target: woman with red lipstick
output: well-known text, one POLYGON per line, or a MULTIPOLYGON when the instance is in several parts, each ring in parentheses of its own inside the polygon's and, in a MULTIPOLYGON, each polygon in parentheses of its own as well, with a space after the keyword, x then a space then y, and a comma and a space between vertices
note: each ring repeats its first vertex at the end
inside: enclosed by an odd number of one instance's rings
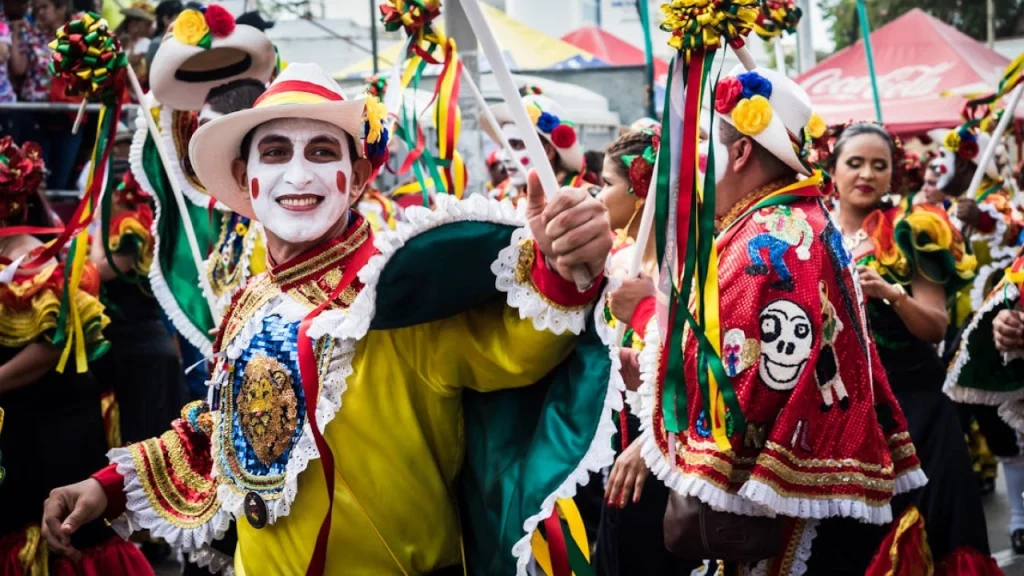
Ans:
POLYGON ((901 530, 902 523, 920 513, 938 574, 1000 574, 990 555, 983 509, 954 406, 941 390, 946 371, 934 348, 945 337, 949 321, 947 310, 956 292, 971 281, 976 261, 966 251, 963 240, 942 210, 927 204, 907 209, 882 206, 882 197, 891 190, 900 190, 902 149, 882 126, 859 122, 846 128, 837 138, 832 157, 832 170, 838 195, 838 219, 847 249, 853 252, 875 342, 893 390, 908 421, 909 431, 929 482, 924 488, 892 499, 894 525, 875 562, 888 558, 890 549, 912 545, 911 531, 901 530))

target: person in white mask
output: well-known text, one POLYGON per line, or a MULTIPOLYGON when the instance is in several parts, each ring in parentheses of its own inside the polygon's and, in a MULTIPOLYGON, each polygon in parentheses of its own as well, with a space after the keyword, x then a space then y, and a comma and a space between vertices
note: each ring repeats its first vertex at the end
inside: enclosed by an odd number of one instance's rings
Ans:
MULTIPOLYGON (((583 150, 575 130, 575 124, 567 111, 553 99, 539 94, 530 94, 523 97, 522 101, 541 141, 546 155, 545 161, 550 163, 561 186, 591 188, 587 178, 583 150)), ((527 153, 525 137, 514 122, 506 104, 502 103, 492 107, 492 112, 512 150, 501 150, 501 158, 508 176, 507 180, 497 187, 494 197, 500 200, 507 198, 517 204, 527 193, 527 175, 534 161, 527 153)), ((494 132, 494 127, 486 122, 482 122, 484 129, 495 143, 500 145, 501 139, 494 132)))
POLYGON ((104 515, 121 534, 144 528, 206 564, 214 559, 208 545, 234 521, 239 541, 234 558, 217 560, 240 574, 415 574, 512 573, 529 562, 537 523, 564 513, 579 478, 604 466, 612 431, 599 425, 615 407, 610 338, 597 332, 590 309, 599 296, 612 237, 604 207, 584 189, 564 188, 549 202, 535 177, 528 183, 525 215, 479 195, 463 200, 440 194, 433 210, 410 208, 408 225, 378 235, 352 206, 387 158, 387 111, 377 99, 345 100, 338 85, 316 65, 292 63, 250 109, 218 117, 196 131, 189 153, 198 175, 218 202, 265 225, 269 271, 252 279, 233 302, 216 336, 217 359, 207 400, 187 405, 168 433, 110 452, 111 465, 88 480, 53 491, 44 511, 44 533, 53 551, 75 555, 70 538, 81 524, 104 515), (593 279, 588 287, 572 279, 581 272, 593 279))

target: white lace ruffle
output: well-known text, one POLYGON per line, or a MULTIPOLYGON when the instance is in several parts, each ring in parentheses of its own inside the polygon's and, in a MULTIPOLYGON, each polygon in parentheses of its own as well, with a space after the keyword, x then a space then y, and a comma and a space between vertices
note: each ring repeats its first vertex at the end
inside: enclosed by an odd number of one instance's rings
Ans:
POLYGON ((127 540, 132 532, 145 529, 149 530, 151 535, 165 540, 171 547, 188 551, 197 550, 212 541, 223 537, 233 519, 223 508, 219 509, 209 521, 195 528, 182 528, 174 525, 162 517, 152 506, 139 478, 130 450, 126 448, 116 448, 109 451, 107 455, 110 462, 116 465, 117 472, 124 477, 124 489, 126 496, 126 512, 110 523, 115 532, 127 540))
POLYGON ((928 479, 923 470, 919 468, 914 470, 904 473, 896 478, 893 491, 894 495, 903 494, 924 486, 928 483, 928 479))
POLYGON ((159 259, 161 240, 158 231, 162 213, 162 205, 145 170, 143 163, 143 152, 145 143, 149 134, 145 118, 141 115, 147 113, 144 107, 140 107, 136 119, 136 128, 130 149, 129 157, 130 169, 141 189, 152 197, 154 205, 154 218, 150 232, 153 239, 155 256, 152 260, 149 275, 150 287, 155 298, 177 331, 205 357, 213 356, 213 348, 211 338, 192 323, 183 312, 165 280, 159 259))
MULTIPOLYGON (((813 542, 817 535, 817 529, 818 521, 813 519, 804 521, 804 525, 799 537, 799 541, 796 548, 794 557, 788 573, 779 576, 802 576, 808 571, 807 563, 811 556, 812 550, 813 542)), ((751 576, 768 576, 772 564, 775 559, 767 559, 759 562, 747 573, 751 576)))
POLYGON ((971 309, 976 311, 981 309, 984 305, 990 291, 986 289, 987 280, 992 274, 1000 272, 1006 269, 1012 263, 1013 259, 1011 255, 1011 257, 995 260, 989 264, 985 265, 978 269, 973 280, 970 292, 971 309))
POLYGON ((189 560, 201 568, 205 568, 212 574, 223 576, 234 576, 233 557, 218 551, 210 546, 205 546, 196 551, 192 551, 188 553, 189 560))
MULTIPOLYGON (((160 124, 161 138, 172 163, 168 178, 174 178, 179 184, 183 194, 193 205, 208 210, 211 197, 204 191, 195 188, 185 175, 181 167, 181 159, 174 141, 173 117, 175 110, 163 105, 160 116, 160 124)), ((227 206, 218 201, 214 204, 214 209, 220 211, 230 211, 227 206)))
MULTIPOLYGON (((578 486, 585 486, 589 481, 591 473, 599 471, 613 463, 615 454, 612 444, 612 439, 617 430, 612 413, 623 409, 622 400, 622 391, 624 387, 620 371, 619 347, 615 341, 615 331, 608 327, 603 318, 603 309, 596 307, 594 313, 594 322, 599 337, 609 351, 610 369, 610 380, 605 394, 604 403, 596 432, 586 453, 576 468, 556 490, 545 498, 539 512, 527 518, 524 522, 523 528, 524 534, 513 546, 512 553, 517 559, 517 576, 525 576, 528 565, 532 557, 531 538, 539 523, 550 516, 558 499, 571 498, 576 494, 578 486)), ((609 293, 610 284, 602 294, 602 300, 609 293)))
POLYGON ((1005 220, 1005 216, 996 209, 993 205, 983 202, 977 204, 979 211, 986 214, 993 220, 995 227, 994 231, 988 234, 976 234, 971 238, 971 242, 982 241, 989 245, 990 258, 994 261, 996 261, 1014 257, 1017 251, 1017 247, 1004 245, 1004 241, 1008 228, 1005 220))
POLYGON ((1004 403, 999 406, 998 411, 999 416, 1014 430, 1021 434, 1024 434, 1024 399, 1017 399, 1019 400, 1009 401, 1004 403))
MULTIPOLYGON (((642 384, 638 392, 641 399, 640 423, 642 447, 642 456, 653 474, 669 487, 681 495, 696 497, 716 510, 749 516, 770 516, 781 515, 810 519, 821 519, 838 516, 847 517, 874 524, 883 524, 892 520, 890 505, 871 506, 859 501, 835 498, 824 500, 784 497, 766 484, 754 479, 748 480, 736 494, 728 492, 697 476, 682 473, 657 444, 653 423, 656 383, 660 354, 653 353, 640 358, 641 380, 642 384)), ((656 320, 651 318, 645 336, 645 352, 656 345, 660 352, 660 336, 656 320)))
MULTIPOLYGON (((586 323, 586 315, 588 307, 571 310, 561 310, 554 307, 530 284, 521 284, 516 281, 516 272, 521 250, 520 242, 530 236, 527 228, 520 228, 513 233, 511 245, 500 251, 497 259, 490 268, 496 277, 496 285, 499 291, 506 293, 509 306, 518 310, 521 319, 530 318, 538 331, 549 331, 555 334, 562 334, 567 331, 577 335, 583 331, 586 323)), ((605 324, 603 314, 599 320, 601 324, 605 324)))
MULTIPOLYGON (((947 374, 943 389, 947 396, 956 402, 970 404, 998 405, 1006 402, 1024 398, 1024 389, 1013 391, 988 391, 975 388, 958 386, 959 378, 964 366, 970 361, 968 342, 984 316, 1004 304, 1004 298, 1012 303, 1019 300, 1020 294, 1018 288, 1011 283, 1007 283, 1005 297, 993 297, 984 302, 982 306, 975 308, 976 312, 961 336, 959 351, 947 374)), ((986 340, 992 335, 985 335, 986 340)), ((1004 362, 1008 361, 1004 356, 1004 362)))

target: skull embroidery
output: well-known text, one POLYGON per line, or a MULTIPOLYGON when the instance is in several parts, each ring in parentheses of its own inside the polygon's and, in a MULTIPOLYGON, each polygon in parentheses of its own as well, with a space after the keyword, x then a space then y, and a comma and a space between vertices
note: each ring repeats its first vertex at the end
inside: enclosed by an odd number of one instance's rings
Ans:
POLYGON ((810 357, 814 340, 811 322, 806 312, 795 303, 789 300, 781 299, 771 303, 760 313, 760 357, 759 374, 762 380, 768 387, 778 391, 789 391, 795 387, 810 357))

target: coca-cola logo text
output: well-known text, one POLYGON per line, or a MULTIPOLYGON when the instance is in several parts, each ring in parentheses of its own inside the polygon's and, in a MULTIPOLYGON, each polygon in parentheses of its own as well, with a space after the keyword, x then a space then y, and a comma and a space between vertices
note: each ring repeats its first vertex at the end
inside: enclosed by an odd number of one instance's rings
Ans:
MULTIPOLYGON (((953 62, 947 62, 931 66, 925 65, 914 65, 898 68, 877 78, 880 95, 883 100, 915 99, 937 95, 942 84, 942 75, 956 66, 953 62)), ((801 86, 812 96, 822 96, 841 101, 869 100, 873 98, 870 76, 843 76, 843 70, 838 68, 830 68, 811 75, 801 82, 801 86)))

